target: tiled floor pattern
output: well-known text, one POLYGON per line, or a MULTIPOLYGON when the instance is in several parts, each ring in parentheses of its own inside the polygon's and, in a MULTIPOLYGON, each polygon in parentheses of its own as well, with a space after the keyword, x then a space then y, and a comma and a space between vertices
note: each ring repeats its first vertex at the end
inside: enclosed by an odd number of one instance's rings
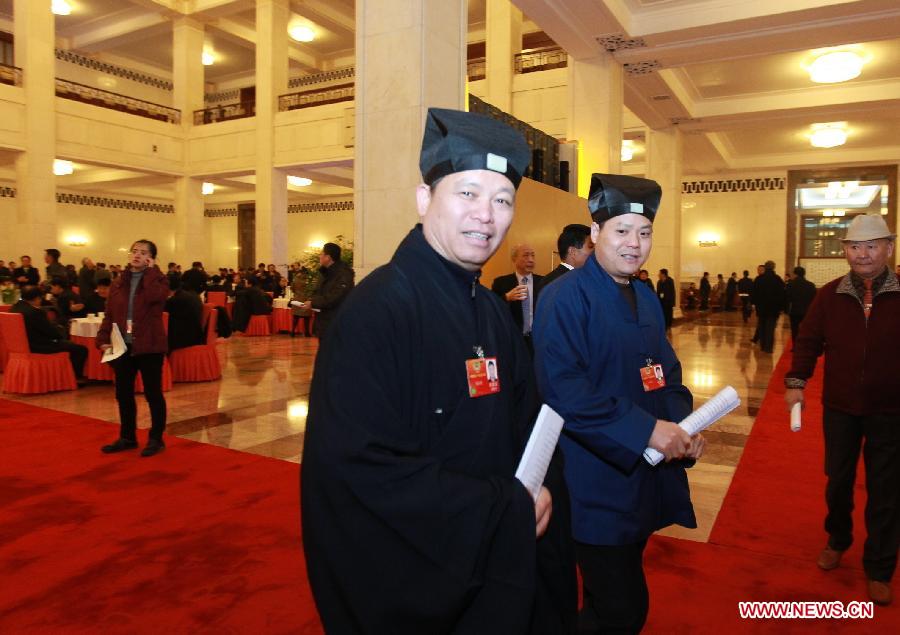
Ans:
MULTIPOLYGON (((168 433, 201 442, 298 463, 301 455, 306 420, 309 387, 317 345, 316 339, 280 335, 269 337, 233 337, 218 344, 224 375, 218 382, 177 384, 166 395, 168 410, 168 433)), ((708 313, 674 326, 671 339, 682 364, 684 383, 691 388, 698 406, 726 385, 732 385, 742 398, 742 406, 705 433, 707 443, 705 455, 689 473, 699 527, 695 530, 671 528, 661 533, 691 540, 706 541, 725 494, 769 382, 771 372, 790 333, 779 324, 774 354, 766 354, 750 343, 755 321, 743 324, 739 313, 708 313)), ((118 421, 112 386, 107 383, 99 383, 74 391, 27 397, 2 395, 36 405, 114 422, 118 421)), ((139 427, 150 426, 146 406, 139 400, 139 427)), ((111 441, 116 428, 110 427, 111 441)))

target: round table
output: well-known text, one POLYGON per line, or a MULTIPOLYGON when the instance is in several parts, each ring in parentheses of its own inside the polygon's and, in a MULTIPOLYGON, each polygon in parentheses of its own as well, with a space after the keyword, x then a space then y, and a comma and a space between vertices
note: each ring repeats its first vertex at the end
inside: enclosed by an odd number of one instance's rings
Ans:
POLYGON ((272 323, 272 331, 275 333, 282 331, 290 332, 292 325, 292 313, 289 304, 288 298, 275 298, 273 301, 273 309, 271 317, 272 323))
POLYGON ((85 346, 88 350, 88 356, 84 368, 84 376, 90 380, 109 381, 114 381, 114 371, 110 365, 101 363, 102 351, 96 348, 95 342, 97 334, 103 319, 99 317, 75 318, 70 323, 70 338, 72 342, 85 346))

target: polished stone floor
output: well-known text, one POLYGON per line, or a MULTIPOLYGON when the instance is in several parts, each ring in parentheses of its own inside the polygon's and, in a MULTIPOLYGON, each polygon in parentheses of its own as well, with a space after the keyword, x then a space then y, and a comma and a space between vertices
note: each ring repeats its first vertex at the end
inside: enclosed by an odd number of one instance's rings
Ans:
MULTIPOLYGON (((280 335, 269 337, 233 337, 218 344, 224 373, 221 382, 177 384, 166 395, 168 410, 168 433, 179 437, 292 462, 300 463, 307 410, 309 387, 317 345, 316 339, 280 335)), ((689 473, 699 526, 696 530, 669 528, 663 534, 706 542, 766 390, 773 368, 790 333, 779 323, 774 355, 760 352, 750 341, 755 323, 743 324, 739 313, 703 313, 675 325, 671 340, 682 363, 684 383, 692 390, 697 407, 727 384, 735 387, 743 404, 705 433, 707 443, 705 455, 689 473)), ((96 383, 75 391, 36 396, 2 396, 116 423, 118 419, 112 386, 108 383, 96 383)), ((139 400, 139 427, 150 427, 145 404, 139 400)), ((111 441, 116 430, 110 427, 111 441)))

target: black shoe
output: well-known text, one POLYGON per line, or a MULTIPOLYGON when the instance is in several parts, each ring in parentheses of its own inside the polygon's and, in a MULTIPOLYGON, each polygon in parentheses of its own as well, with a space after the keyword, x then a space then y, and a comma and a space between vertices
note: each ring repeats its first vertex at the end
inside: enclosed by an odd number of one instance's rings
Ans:
POLYGON ((136 449, 138 446, 137 441, 120 438, 108 445, 104 445, 101 449, 102 452, 107 454, 116 453, 132 449, 136 449))
POLYGON ((160 440, 150 439, 147 444, 147 445, 141 452, 141 457, 149 457, 154 455, 164 450, 166 445, 160 440))

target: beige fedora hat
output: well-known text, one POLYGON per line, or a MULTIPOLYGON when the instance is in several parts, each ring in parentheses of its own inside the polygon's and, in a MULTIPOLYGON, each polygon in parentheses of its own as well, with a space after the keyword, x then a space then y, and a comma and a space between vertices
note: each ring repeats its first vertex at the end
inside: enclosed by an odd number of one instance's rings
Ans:
POLYGON ((870 215, 862 214, 855 217, 848 228, 846 235, 842 240, 844 242, 859 242, 887 238, 893 239, 897 236, 890 232, 884 219, 881 215, 870 215))

